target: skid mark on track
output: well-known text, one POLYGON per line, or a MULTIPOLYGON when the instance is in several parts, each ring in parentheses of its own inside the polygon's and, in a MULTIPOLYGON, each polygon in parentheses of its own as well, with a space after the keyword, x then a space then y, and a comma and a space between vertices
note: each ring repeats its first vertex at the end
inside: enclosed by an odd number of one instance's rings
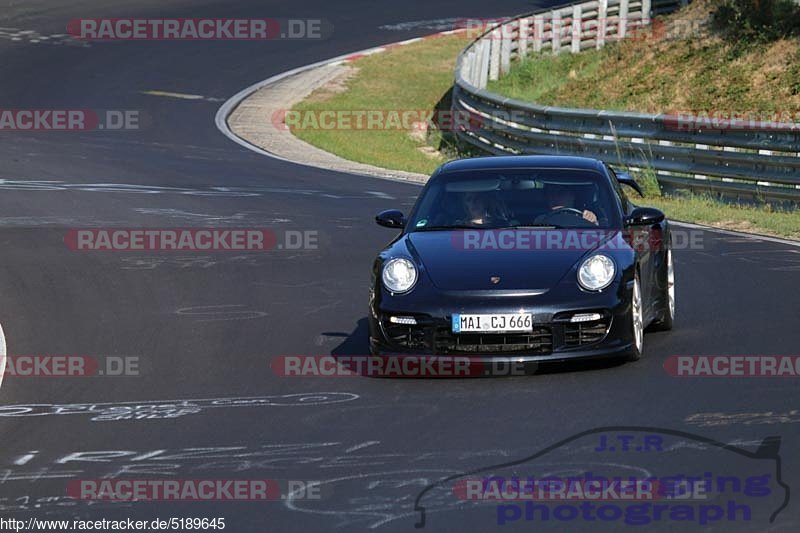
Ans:
POLYGON ((249 255, 241 255, 221 257, 217 256, 176 256, 172 257, 158 256, 148 256, 126 257, 121 258, 122 265, 121 270, 154 270, 160 267, 183 269, 190 269, 194 268, 203 269, 225 266, 249 266, 256 267, 270 264, 270 258, 260 255, 251 254, 249 255))
POLYGON ((267 312, 248 309, 242 304, 226 304, 222 305, 212 305, 188 307, 178 309, 175 314, 186 317, 192 318, 198 322, 228 321, 241 320, 249 320, 261 318, 269 316, 267 312))
POLYGON ((683 421, 689 424, 700 427, 717 427, 735 425, 766 425, 789 424, 800 423, 800 410, 794 409, 788 411, 778 412, 774 411, 739 413, 727 413, 721 412, 701 413, 697 413, 687 416, 683 421))
POLYGON ((215 215, 200 213, 196 213, 170 208, 135 208, 134 211, 140 214, 162 216, 184 220, 196 221, 197 220, 211 222, 238 222, 246 220, 248 214, 239 212, 229 215, 215 215))
POLYGON ((290 223, 291 219, 283 217, 271 217, 259 218, 260 213, 246 212, 238 212, 226 215, 219 215, 204 213, 197 213, 170 208, 135 208, 134 211, 140 214, 146 215, 161 216, 173 219, 188 221, 194 223, 232 224, 243 223, 268 225, 290 223))

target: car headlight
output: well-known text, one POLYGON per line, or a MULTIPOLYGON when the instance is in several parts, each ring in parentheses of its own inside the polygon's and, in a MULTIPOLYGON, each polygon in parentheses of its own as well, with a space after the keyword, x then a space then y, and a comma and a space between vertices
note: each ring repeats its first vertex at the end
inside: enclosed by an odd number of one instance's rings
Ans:
POLYGON ((414 264, 407 259, 401 258, 395 258, 386 262, 383 267, 382 276, 383 283, 386 288, 393 293, 402 293, 407 292, 412 289, 417 280, 417 270, 414 264))
POLYGON ((616 272, 616 268, 612 259, 605 255, 599 254, 590 257, 583 261, 578 270, 578 281, 583 288, 593 291, 598 291, 607 287, 613 280, 616 272))

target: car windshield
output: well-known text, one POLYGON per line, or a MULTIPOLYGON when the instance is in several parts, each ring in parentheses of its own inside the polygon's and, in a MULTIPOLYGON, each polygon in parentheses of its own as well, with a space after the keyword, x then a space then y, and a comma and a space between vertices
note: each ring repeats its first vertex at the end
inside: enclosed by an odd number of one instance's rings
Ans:
POLYGON ((520 227, 565 228, 616 228, 621 226, 620 214, 608 178, 596 171, 581 169, 521 169, 452 172, 439 175, 427 187, 417 203, 408 226, 408 231, 430 231, 466 228, 491 229, 520 227))

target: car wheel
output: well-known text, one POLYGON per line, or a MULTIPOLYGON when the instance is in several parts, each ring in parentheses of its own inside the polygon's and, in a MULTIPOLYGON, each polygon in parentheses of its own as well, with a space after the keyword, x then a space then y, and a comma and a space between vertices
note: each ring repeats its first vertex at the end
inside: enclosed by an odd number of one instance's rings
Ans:
POLYGON ((672 330, 675 314, 675 284, 674 267, 671 249, 667 251, 666 268, 666 285, 662 295, 662 299, 665 303, 660 313, 660 318, 654 325, 654 329, 664 331, 672 330))
POLYGON ((628 361, 637 361, 642 357, 643 349, 644 325, 643 306, 638 271, 634 278, 634 283, 631 304, 631 322, 633 341, 633 345, 630 353, 628 357, 628 361))

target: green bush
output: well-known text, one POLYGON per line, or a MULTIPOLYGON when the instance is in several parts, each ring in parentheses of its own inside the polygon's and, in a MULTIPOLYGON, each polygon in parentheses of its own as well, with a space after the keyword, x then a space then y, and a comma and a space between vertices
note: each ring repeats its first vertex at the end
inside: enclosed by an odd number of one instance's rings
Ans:
POLYGON ((738 44, 749 44, 769 42, 788 37, 800 35, 800 6, 793 0, 723 0, 721 4, 713 14, 713 25, 726 39, 734 41, 738 44))
POLYGON ((657 172, 653 167, 649 166, 639 172, 635 179, 643 190, 645 197, 659 197, 663 195, 657 178, 657 172))

